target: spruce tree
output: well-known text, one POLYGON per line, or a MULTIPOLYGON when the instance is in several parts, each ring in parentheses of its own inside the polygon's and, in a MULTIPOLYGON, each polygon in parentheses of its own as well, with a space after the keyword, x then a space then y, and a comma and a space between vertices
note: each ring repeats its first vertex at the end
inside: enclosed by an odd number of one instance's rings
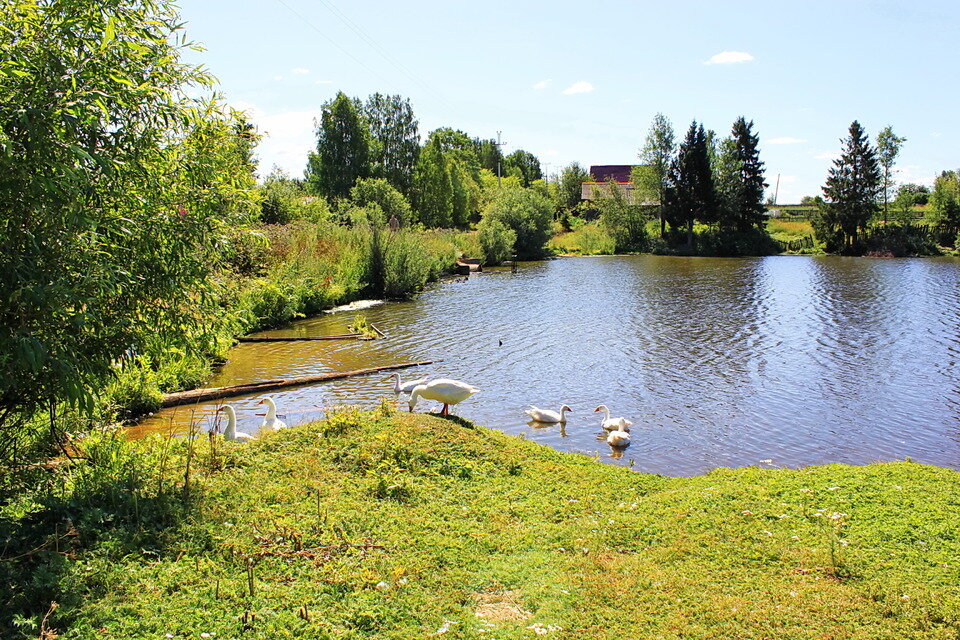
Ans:
POLYGON ((882 188, 882 174, 875 152, 865 132, 857 120, 849 127, 849 137, 844 141, 845 148, 840 158, 835 159, 825 185, 822 189, 827 202, 822 213, 823 221, 827 227, 835 226, 842 232, 844 248, 848 251, 858 244, 858 234, 866 229, 868 222, 880 210, 877 201, 882 188))
POLYGON ((675 159, 672 161, 668 175, 668 187, 665 200, 665 219, 675 229, 686 226, 687 245, 693 247, 693 226, 695 221, 712 221, 716 209, 714 188, 704 128, 693 121, 675 159))
POLYGON ((733 204, 734 215, 738 229, 744 231, 755 225, 762 226, 768 217, 763 201, 764 191, 768 185, 764 180, 764 163, 759 160, 758 136, 752 132, 753 120, 748 123, 742 115, 733 125, 732 136, 736 144, 736 158, 739 163, 739 183, 733 204))

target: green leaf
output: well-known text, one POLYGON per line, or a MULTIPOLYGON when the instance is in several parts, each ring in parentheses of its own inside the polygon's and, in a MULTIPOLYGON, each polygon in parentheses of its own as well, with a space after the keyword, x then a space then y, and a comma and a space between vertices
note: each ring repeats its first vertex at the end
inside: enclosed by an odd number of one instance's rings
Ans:
POLYGON ((101 50, 106 48, 115 38, 116 16, 110 16, 105 31, 104 36, 100 44, 101 50))

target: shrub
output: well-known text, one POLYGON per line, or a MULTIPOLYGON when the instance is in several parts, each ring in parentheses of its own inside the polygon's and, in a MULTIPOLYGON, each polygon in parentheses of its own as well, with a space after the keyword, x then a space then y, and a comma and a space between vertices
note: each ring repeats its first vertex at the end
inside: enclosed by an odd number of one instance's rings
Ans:
POLYGON ((261 190, 261 220, 267 224, 287 224, 297 216, 297 203, 299 195, 299 189, 296 183, 288 178, 280 169, 275 168, 265 180, 261 190))
POLYGON ((549 201, 537 193, 528 189, 518 188, 514 189, 502 189, 485 208, 483 215, 484 219, 496 220, 516 233, 516 238, 513 249, 515 253, 524 258, 539 257, 545 253, 544 248, 549 239, 552 219, 552 207, 549 201))
POLYGON ((616 243, 614 237, 611 236, 604 227, 594 224, 581 225, 581 227, 577 233, 577 238, 581 252, 585 255, 606 255, 613 254, 616 249, 616 243))
POLYGON ((499 264, 512 255, 513 248, 516 241, 516 233, 497 219, 483 219, 478 227, 478 234, 484 262, 493 265, 499 264))
POLYGON ((403 225, 409 225, 412 221, 411 207, 407 199, 386 180, 377 178, 360 178, 350 190, 350 199, 354 204, 364 207, 375 203, 382 212, 385 220, 389 220, 391 216, 395 216, 403 225))

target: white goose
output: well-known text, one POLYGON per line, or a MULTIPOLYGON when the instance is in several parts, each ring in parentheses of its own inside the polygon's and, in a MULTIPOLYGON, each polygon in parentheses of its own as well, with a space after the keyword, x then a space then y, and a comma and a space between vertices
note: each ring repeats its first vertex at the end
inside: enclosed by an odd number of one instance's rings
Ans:
POLYGON ((225 440, 244 442, 249 442, 257 439, 253 436, 242 432, 236 432, 236 414, 234 408, 229 405, 225 405, 216 410, 217 412, 224 411, 227 415, 228 422, 223 434, 225 440))
POLYGON ((277 407, 272 397, 266 395, 258 404, 267 404, 267 413, 264 419, 260 426, 260 430, 276 430, 288 427, 284 422, 277 417, 277 407))
POLYGON ((407 394, 411 393, 414 388, 427 382, 426 378, 409 381, 405 383, 401 382, 401 377, 399 373, 394 373, 384 380, 395 379, 394 392, 397 396, 403 393, 407 394))
POLYGON ((563 404, 558 412, 550 410, 540 409, 532 405, 524 412, 534 421, 544 423, 566 423, 565 411, 573 411, 568 405, 563 404))
POLYGON ((628 446, 630 442, 630 435, 626 430, 626 425, 620 424, 618 428, 610 432, 607 437, 607 443, 611 446, 617 448, 622 448, 628 446))
POLYGON ((623 417, 614 418, 610 418, 610 412, 606 405, 600 405, 593 412, 597 412, 603 411, 605 415, 601 425, 604 430, 611 431, 617 430, 622 426, 624 431, 629 432, 632 422, 623 417))
POLYGON ((480 390, 467 383, 450 379, 438 379, 418 385, 412 389, 408 404, 411 413, 419 398, 423 398, 442 402, 444 406, 441 415, 449 415, 449 405, 458 403, 466 399, 480 390))

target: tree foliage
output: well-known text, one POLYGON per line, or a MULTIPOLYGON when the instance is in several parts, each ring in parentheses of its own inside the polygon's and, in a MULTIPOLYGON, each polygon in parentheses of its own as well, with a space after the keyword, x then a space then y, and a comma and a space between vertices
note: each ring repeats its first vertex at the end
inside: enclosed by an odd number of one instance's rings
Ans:
POLYGON ((371 175, 387 180, 398 191, 408 197, 412 188, 413 174, 420 148, 418 123, 409 100, 398 95, 386 96, 378 92, 368 97, 364 107, 364 113, 369 126, 371 175))
POLYGON ((693 246, 693 225, 696 220, 707 222, 713 221, 715 209, 715 195, 704 127, 693 120, 675 159, 671 163, 667 178, 668 186, 664 203, 664 216, 674 230, 686 226, 687 244, 693 246))
POLYGON ((667 176, 676 146, 674 132, 671 122, 661 113, 657 113, 653 120, 643 147, 640 152, 639 157, 642 165, 649 167, 649 171, 642 172, 635 181, 635 186, 639 188, 644 199, 650 199, 655 198, 657 203, 661 206, 661 233, 663 233, 665 222, 662 212, 662 206, 665 201, 666 190, 668 185, 667 176))
POLYGON ((529 189, 502 189, 484 210, 481 224, 489 225, 496 221, 514 232, 516 237, 512 252, 526 258, 543 256, 545 246, 551 234, 552 212, 551 203, 544 197, 529 189))
POLYGON ((941 172, 935 179, 933 191, 930 197, 930 201, 938 222, 955 230, 960 230, 960 172, 950 170, 941 172))
POLYGON ((860 123, 854 120, 849 129, 849 137, 844 141, 844 150, 840 158, 834 161, 823 190, 825 202, 814 221, 814 228, 820 238, 830 244, 841 244, 837 249, 850 250, 857 244, 859 232, 865 230, 868 223, 878 210, 877 200, 882 188, 880 167, 874 150, 860 123))
POLYGON ((423 148, 419 156, 414 175, 414 204, 419 222, 429 227, 450 227, 453 220, 453 186, 451 181, 449 164, 439 141, 430 139, 423 148))
POLYGON ((360 178, 350 190, 350 199, 354 204, 364 207, 374 204, 378 205, 376 211, 382 212, 383 220, 370 220, 374 223, 384 224, 394 215, 402 225, 409 225, 412 217, 410 204, 404 196, 387 180, 379 178, 360 178))
POLYGON ((358 178, 370 177, 371 170, 368 126, 356 102, 342 92, 338 92, 337 96, 323 105, 320 122, 316 122, 317 150, 309 154, 306 174, 307 180, 314 192, 330 200, 347 197, 350 189, 358 178))
POLYGON ((209 275, 217 259, 215 250, 223 229, 256 213, 254 182, 250 173, 252 133, 218 104, 188 100, 184 92, 189 86, 209 86, 209 76, 179 60, 185 45, 173 3, 163 1, 65 0, 53 3, 16 0, 0 4, 0 199, 0 240, 4 247, 0 280, 0 426, 10 431, 38 412, 66 403, 90 413, 98 391, 115 372, 113 364, 161 342, 164 348, 203 349, 214 332, 206 318, 214 317, 209 275))
POLYGON ((894 172, 893 167, 902 146, 906 138, 895 135, 891 126, 887 126, 877 135, 876 148, 878 159, 883 170, 883 183, 882 188, 884 215, 885 223, 888 215, 888 203, 894 184, 893 176, 894 172))
POLYGON ((582 186, 584 182, 591 182, 593 179, 586 169, 580 166, 578 162, 573 162, 562 170, 560 178, 559 195, 560 200, 558 204, 558 208, 563 208, 570 209, 577 206, 581 202, 582 186))
POLYGON ((646 228, 647 217, 644 213, 641 205, 629 205, 625 194, 619 183, 612 178, 604 189, 600 190, 596 202, 601 215, 601 222, 615 242, 615 252, 637 252, 646 250, 648 246, 648 236, 646 228))
POLYGON ((762 226, 768 218, 763 201, 764 192, 768 185, 764 178, 764 164, 759 158, 759 137, 753 131, 753 121, 747 122, 742 115, 734 123, 732 133, 736 163, 740 169, 732 205, 733 220, 737 230, 744 231, 753 226, 762 226))
POLYGON ((534 181, 542 178, 542 174, 539 159, 531 153, 523 150, 517 150, 510 154, 505 159, 505 164, 508 169, 516 169, 519 173, 524 187, 529 187, 534 181))

